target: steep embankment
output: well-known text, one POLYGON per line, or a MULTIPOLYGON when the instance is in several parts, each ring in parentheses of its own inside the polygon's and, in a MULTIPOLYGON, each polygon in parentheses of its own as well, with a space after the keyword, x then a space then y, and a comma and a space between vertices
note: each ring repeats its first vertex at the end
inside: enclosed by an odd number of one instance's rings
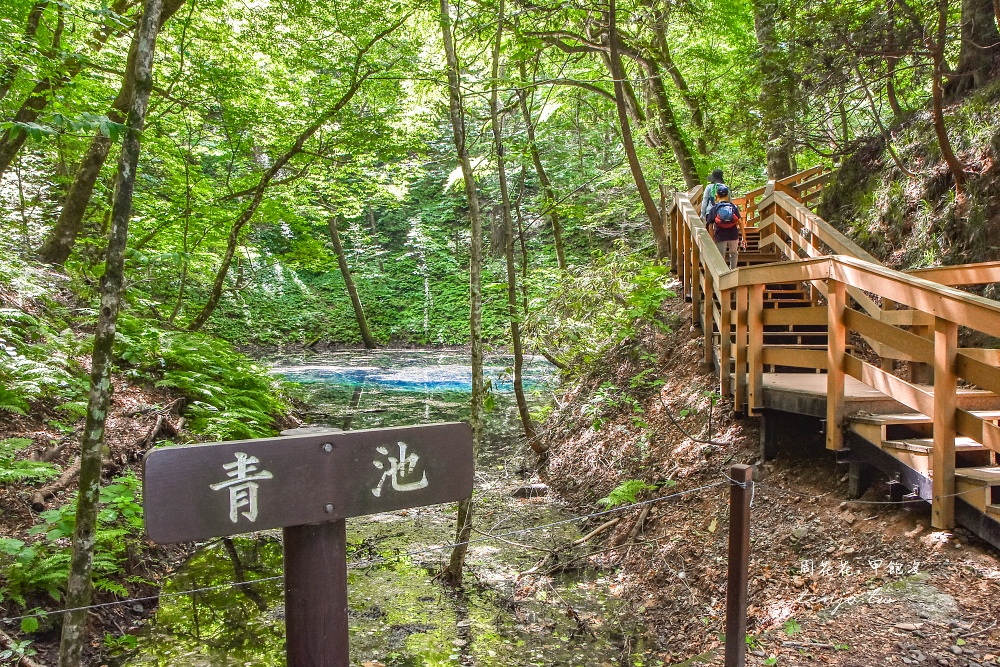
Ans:
MULTIPOLYGON (((67 576, 74 523, 80 437, 86 412, 95 301, 92 287, 56 272, 8 257, 0 261, 0 618, 13 618, 59 607, 67 576)), ((288 421, 289 406, 278 383, 227 343, 207 335, 167 329, 155 321, 140 318, 134 303, 119 319, 112 399, 108 415, 101 497, 103 504, 96 531, 95 602, 157 595, 160 577, 187 549, 154 547, 143 535, 141 496, 141 460, 146 451, 160 441, 186 442, 263 436, 288 421)), ((39 652, 45 664, 54 664, 59 637, 59 616, 28 617, 18 624, 0 623, 0 656, 16 635, 20 648, 39 652)), ((137 626, 156 606, 136 604, 96 610, 93 616, 107 645, 94 644, 88 664, 97 664, 116 637, 137 626)))
POLYGON ((857 241, 892 268, 912 268, 941 264, 956 264, 1000 259, 1000 86, 1000 80, 947 108, 946 121, 953 147, 967 168, 968 180, 962 200, 955 197, 954 180, 943 159, 927 110, 914 111, 892 129, 893 145, 907 174, 895 163, 882 138, 860 141, 854 153, 846 159, 825 191, 818 213, 857 241))
MULTIPOLYGON (((713 373, 700 371, 701 337, 689 333, 690 307, 674 297, 664 304, 673 332, 665 335, 650 328, 623 342, 564 394, 547 424, 550 453, 546 481, 565 499, 576 507, 596 510, 602 497, 623 503, 687 493, 622 513, 621 519, 596 537, 591 566, 620 568, 613 592, 628 598, 648 623, 649 641, 659 645, 667 666, 700 655, 707 664, 722 665, 720 636, 724 617, 729 493, 725 473, 733 463, 758 463, 759 436, 755 419, 735 419, 726 403, 710 408, 716 387, 713 373)), ((847 666, 873 665, 888 658, 961 666, 993 664, 999 653, 1000 629, 991 624, 1000 610, 1000 560, 960 529, 951 534, 931 530, 928 511, 910 511, 884 503, 888 488, 880 479, 858 503, 846 502, 846 472, 824 448, 819 422, 804 420, 796 431, 787 433, 777 460, 760 465, 752 510, 752 551, 748 637, 751 665, 801 665, 812 661, 847 666)), ((612 517, 594 520, 594 528, 612 517)))

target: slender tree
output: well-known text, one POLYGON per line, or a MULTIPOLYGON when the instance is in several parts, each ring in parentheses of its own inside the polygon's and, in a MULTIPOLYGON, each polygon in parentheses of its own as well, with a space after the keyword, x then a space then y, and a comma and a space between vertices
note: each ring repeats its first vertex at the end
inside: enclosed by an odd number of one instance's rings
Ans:
MULTIPOLYGON (((543 204, 551 223, 553 231, 553 238, 558 267, 563 271, 567 268, 564 245, 562 225, 554 189, 542 162, 535 132, 535 125, 528 102, 529 97, 533 97, 525 88, 519 88, 517 92, 527 137, 529 154, 544 197, 543 204)), ((523 61, 519 61, 519 74, 523 84, 528 80, 526 67, 523 61)))
POLYGON ((502 48, 505 4, 503 0, 499 0, 497 26, 492 55, 490 110, 491 127, 494 141, 501 198, 501 209, 504 228, 504 251, 506 267, 508 319, 510 327, 514 362, 513 384, 516 402, 523 429, 531 447, 540 456, 544 451, 535 439, 535 433, 523 388, 523 355, 521 331, 521 316, 518 310, 517 297, 517 274, 514 253, 515 236, 506 169, 506 158, 499 98, 500 56, 502 48))
POLYGON ((378 346, 369 327, 347 260, 340 238, 337 223, 337 215, 330 215, 328 222, 331 238, 342 276, 351 301, 362 339, 366 349, 374 349, 378 346))
MULTIPOLYGON (((48 233, 38 254, 41 261, 60 266, 68 259, 83 224, 84 215, 90 202, 95 185, 113 144, 111 137, 100 131, 96 131, 86 152, 81 160, 57 221, 48 233)), ((108 119, 115 123, 123 123, 131 102, 133 89, 131 72, 135 65, 138 41, 137 32, 131 44, 121 87, 107 114, 108 119)), ((164 0, 158 31, 183 5, 186 0, 164 0)))
POLYGON ((49 0, 41 0, 33 5, 28 15, 24 32, 20 45, 3 66, 3 70, 0 74, 0 102, 5 98, 13 82, 21 68, 16 56, 30 50, 33 45, 41 19, 49 4, 49 0))
MULTIPOLYGON (((474 171, 468 152, 464 110, 459 67, 452 29, 451 10, 449 0, 440 0, 440 10, 439 21, 444 45, 449 93, 449 113, 456 152, 461 169, 468 203, 471 228, 470 287, 470 331, 472 378, 470 423, 473 431, 474 455, 478 455, 483 433, 483 402, 484 398, 482 320, 482 223, 474 171)), ((459 503, 456 537, 456 546, 452 552, 446 576, 453 585, 462 586, 465 559, 473 521, 473 503, 471 497, 459 503)))
POLYGON ((625 102, 624 85, 625 75, 618 48, 615 0, 609 0, 609 53, 611 72, 614 82, 616 105, 623 145, 634 181, 638 190, 656 242, 658 260, 665 258, 669 251, 665 232, 659 212, 648 188, 635 148, 625 102))
POLYGON ((68 612, 64 614, 58 667, 82 667, 86 637, 86 607, 90 604, 92 593, 92 572, 102 465, 102 447, 111 395, 111 372, 116 325, 123 291, 125 251, 140 149, 140 144, 152 82, 152 66, 163 0, 146 0, 139 28, 136 63, 132 73, 135 93, 128 113, 123 146, 119 163, 105 268, 100 287, 100 307, 93 350, 87 415, 81 445, 79 484, 72 554, 65 600, 68 612))

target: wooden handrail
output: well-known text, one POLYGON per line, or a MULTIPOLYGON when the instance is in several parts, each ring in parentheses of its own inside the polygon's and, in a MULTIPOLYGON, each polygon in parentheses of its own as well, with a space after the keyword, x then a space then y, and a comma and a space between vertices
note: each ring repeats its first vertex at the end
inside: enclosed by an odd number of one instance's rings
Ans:
POLYGON ((674 264, 693 303, 693 320, 703 328, 706 362, 714 361, 713 330, 719 330, 720 387, 724 394, 733 393, 737 410, 763 408, 763 370, 766 363, 827 372, 827 447, 841 448, 844 413, 844 377, 853 377, 934 420, 932 524, 942 529, 954 525, 955 433, 969 437, 992 450, 1000 453, 1000 427, 958 407, 958 378, 1000 395, 1000 351, 958 348, 958 328, 963 327, 992 335, 1000 330, 1000 303, 959 289, 954 286, 1000 282, 1000 262, 899 271, 884 266, 860 246, 806 207, 804 201, 813 201, 829 178, 827 169, 816 167, 747 193, 743 200, 747 219, 756 218, 760 231, 760 246, 778 248, 790 260, 729 270, 699 215, 701 186, 675 196, 668 220, 674 264), (764 310, 763 299, 766 284, 806 284, 827 297, 827 306, 764 310), (827 350, 764 344, 766 325, 827 325, 827 350), (894 376, 885 358, 934 366, 934 390, 894 376), (884 361, 880 369, 853 354, 846 337, 851 330, 861 335, 884 361), (729 360, 736 361, 735 383, 730 387, 729 360), (729 301, 735 293, 737 308, 733 313, 729 301))

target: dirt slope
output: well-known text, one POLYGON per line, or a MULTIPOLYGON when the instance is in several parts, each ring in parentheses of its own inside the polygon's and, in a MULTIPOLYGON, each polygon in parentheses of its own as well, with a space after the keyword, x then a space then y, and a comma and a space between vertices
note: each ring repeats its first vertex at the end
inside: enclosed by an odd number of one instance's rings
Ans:
MULTIPOLYGON (((960 529, 952 533, 931 530, 928 509, 908 511, 887 503, 886 481, 878 479, 860 502, 846 502, 846 472, 824 448, 818 422, 803 420, 797 431, 786 433, 778 459, 759 466, 752 512, 752 551, 748 639, 751 665, 801 665, 817 663, 862 667, 880 664, 1000 665, 1000 555, 960 529)), ((669 335, 648 331, 641 339, 622 343, 602 366, 571 389, 547 424, 551 451, 546 480, 561 497, 582 509, 595 509, 595 501, 632 478, 662 487, 639 495, 640 500, 714 486, 653 504, 644 517, 641 509, 627 510, 619 523, 596 538, 591 564, 621 566, 614 592, 630 599, 649 626, 649 640, 659 647, 662 664, 723 664, 721 654, 725 593, 729 486, 723 474, 733 462, 759 464, 757 420, 735 419, 725 401, 714 409, 711 439, 706 435, 711 391, 716 389, 714 376, 697 368, 702 354, 700 334, 689 331, 690 307, 676 299, 668 305, 668 321, 680 322, 669 335), (698 442, 672 423, 668 411, 689 434, 714 443, 698 442), (661 388, 648 386, 655 378, 665 381, 661 388)))

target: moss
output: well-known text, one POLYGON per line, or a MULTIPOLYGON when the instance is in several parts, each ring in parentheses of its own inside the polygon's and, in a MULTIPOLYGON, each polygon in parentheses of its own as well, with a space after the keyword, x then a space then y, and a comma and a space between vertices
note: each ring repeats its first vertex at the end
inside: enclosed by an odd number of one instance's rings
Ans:
POLYGON ((847 157, 824 192, 818 213, 887 265, 901 268, 1000 260, 1000 186, 1000 123, 1000 81, 973 93, 949 109, 946 121, 953 146, 969 169, 965 202, 956 200, 953 177, 942 160, 928 110, 912 112, 903 123, 893 128, 894 146, 903 164, 918 175, 909 177, 895 165, 881 136, 859 142, 853 153, 847 157))

